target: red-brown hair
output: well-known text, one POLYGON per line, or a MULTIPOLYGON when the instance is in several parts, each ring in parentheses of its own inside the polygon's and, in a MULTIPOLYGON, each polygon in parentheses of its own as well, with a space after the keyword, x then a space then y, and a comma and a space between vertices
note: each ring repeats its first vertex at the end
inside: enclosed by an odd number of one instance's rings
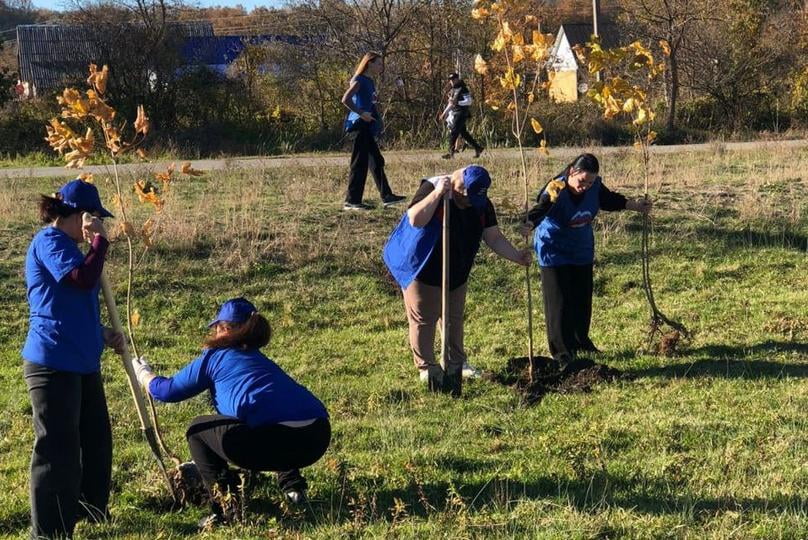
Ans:
POLYGON ((261 315, 254 311, 249 319, 243 323, 236 324, 228 323, 218 323, 227 325, 228 331, 217 337, 215 331, 205 341, 204 346, 211 349, 222 348, 259 349, 269 344, 271 336, 271 327, 268 321, 261 315))
POLYGON ((372 52, 367 52, 362 58, 356 68, 354 73, 354 77, 364 74, 368 64, 376 59, 381 57, 380 53, 372 52))

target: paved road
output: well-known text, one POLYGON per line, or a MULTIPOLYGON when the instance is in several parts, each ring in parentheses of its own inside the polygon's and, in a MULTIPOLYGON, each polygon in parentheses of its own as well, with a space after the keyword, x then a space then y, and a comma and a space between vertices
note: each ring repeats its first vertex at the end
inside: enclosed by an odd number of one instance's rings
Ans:
MULTIPOLYGON (((309 167, 340 166, 349 167, 349 155, 345 153, 340 155, 325 155, 309 154, 301 156, 290 156, 252 157, 196 160, 192 162, 194 168, 206 171, 237 168, 242 169, 261 169, 287 167, 309 167)), ((76 171, 58 167, 32 167, 26 168, 0 169, 0 178, 65 177, 73 177, 76 171)), ((726 150, 741 151, 764 149, 808 148, 808 140, 789 140, 787 141, 763 141, 722 143, 726 150)), ((412 163, 436 158, 440 155, 441 149, 415 151, 385 152, 385 160, 389 163, 412 163)), ((664 154, 682 152, 698 152, 715 151, 716 143, 700 144, 660 146, 652 146, 651 151, 656 154, 664 154)), ((560 147, 551 149, 552 155, 559 157, 570 157, 587 150, 593 150, 600 155, 626 151, 627 147, 611 147, 586 148, 578 147, 560 147)), ((123 172, 146 174, 150 171, 164 170, 170 162, 160 161, 148 163, 120 165, 119 169, 123 172)), ((518 155, 518 150, 510 148, 487 150, 483 155, 488 159, 503 157, 514 157, 518 155)), ((104 175, 110 170, 107 166, 88 166, 81 170, 104 175)))

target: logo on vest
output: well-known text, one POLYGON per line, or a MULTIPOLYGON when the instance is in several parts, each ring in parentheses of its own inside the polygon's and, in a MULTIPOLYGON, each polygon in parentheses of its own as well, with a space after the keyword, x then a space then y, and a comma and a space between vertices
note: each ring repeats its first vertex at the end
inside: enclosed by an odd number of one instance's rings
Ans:
POLYGON ((568 222, 569 227, 578 228, 585 226, 593 221, 593 217, 591 211, 577 211, 568 222))

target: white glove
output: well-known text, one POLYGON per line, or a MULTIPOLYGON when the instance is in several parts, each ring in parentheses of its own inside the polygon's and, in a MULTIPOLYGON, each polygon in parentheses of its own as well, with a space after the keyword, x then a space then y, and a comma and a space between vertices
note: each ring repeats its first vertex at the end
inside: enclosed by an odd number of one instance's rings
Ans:
POLYGON ((132 359, 132 365, 137 379, 141 386, 147 389, 150 381, 156 376, 151 366, 147 362, 145 356, 140 356, 142 357, 132 359))

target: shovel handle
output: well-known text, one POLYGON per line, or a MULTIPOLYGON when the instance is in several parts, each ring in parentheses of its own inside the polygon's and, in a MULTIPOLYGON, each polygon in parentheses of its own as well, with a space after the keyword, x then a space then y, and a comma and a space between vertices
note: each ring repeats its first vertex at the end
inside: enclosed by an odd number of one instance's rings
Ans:
POLYGON ((442 275, 441 292, 442 296, 441 319, 442 330, 441 335, 441 365, 445 372, 449 359, 449 333, 450 329, 449 314, 449 279, 450 263, 449 258, 450 228, 450 205, 452 189, 451 189, 444 194, 443 207, 442 240, 442 275))
MULTIPOLYGON (((127 378, 132 396, 135 403, 142 430, 146 432, 153 429, 147 411, 144 397, 141 388, 134 371, 131 355, 128 344, 128 340, 123 339, 123 347, 122 362, 127 378)), ((100 280, 101 284, 102 292, 112 326, 113 330, 117 332, 125 335, 122 325, 112 289, 107 278, 106 274, 102 272, 100 280)))

